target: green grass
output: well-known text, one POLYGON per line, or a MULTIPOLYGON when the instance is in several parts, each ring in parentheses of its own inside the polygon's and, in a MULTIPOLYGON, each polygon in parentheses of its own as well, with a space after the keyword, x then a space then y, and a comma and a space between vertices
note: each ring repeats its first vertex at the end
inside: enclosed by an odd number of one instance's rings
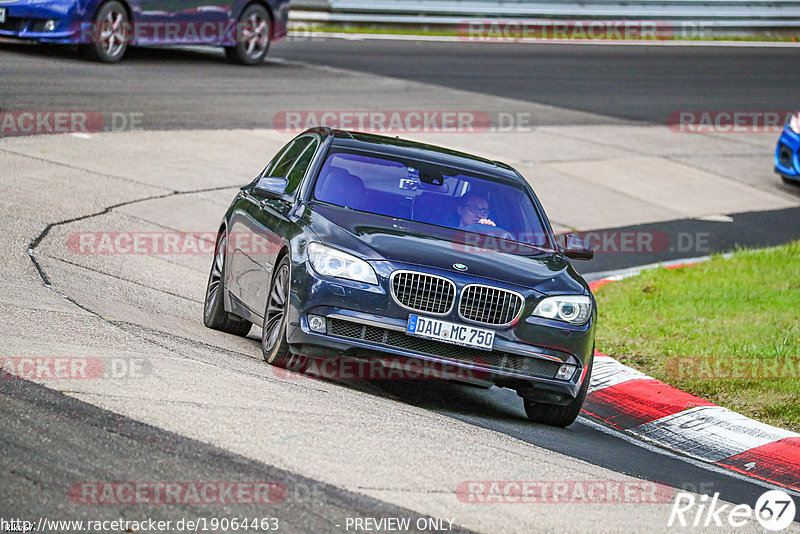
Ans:
MULTIPOLYGON (((296 30, 301 32, 326 33, 370 34, 381 35, 407 35, 430 36, 443 36, 452 37, 460 35, 457 29, 452 27, 433 28, 429 27, 405 26, 378 26, 345 24, 341 25, 329 24, 312 24, 308 25, 295 23, 289 23, 289 30, 296 30)), ((747 35, 734 34, 730 35, 689 36, 683 37, 676 35, 659 40, 715 41, 753 41, 776 42, 797 42, 800 35, 784 34, 771 35, 764 33, 755 33, 747 35)), ((573 40, 593 40, 589 36, 585 38, 577 38, 573 40)), ((541 39, 544 43, 547 40, 541 39)))
POLYGON ((603 286, 596 292, 599 314, 596 348, 622 362, 674 386, 766 423, 800 432, 800 241, 781 247, 755 251, 738 251, 729 260, 717 255, 707 262, 675 269, 660 268, 646 271, 635 277, 603 286), (753 375, 766 378, 747 378, 753 375))

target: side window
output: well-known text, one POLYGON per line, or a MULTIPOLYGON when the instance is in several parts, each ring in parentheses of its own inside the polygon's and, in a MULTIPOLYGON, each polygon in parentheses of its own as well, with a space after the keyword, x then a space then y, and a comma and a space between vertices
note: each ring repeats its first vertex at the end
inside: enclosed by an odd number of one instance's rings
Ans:
POLYGON ((291 141, 283 147, 280 150, 272 159, 267 165, 265 169, 260 173, 259 178, 267 176, 270 176, 269 171, 274 168, 276 163, 277 163, 282 159, 284 155, 292 145, 294 141, 291 141))
POLYGON ((301 182, 313 158, 320 141, 314 137, 312 141, 305 149, 297 159, 295 164, 286 176, 289 181, 286 189, 286 193, 289 194, 293 193, 297 188, 301 182))
POLYGON ((295 162, 305 149, 314 139, 313 137, 306 137, 295 140, 293 144, 283 154, 277 163, 273 167, 268 174, 269 177, 281 177, 288 178, 288 174, 295 162))

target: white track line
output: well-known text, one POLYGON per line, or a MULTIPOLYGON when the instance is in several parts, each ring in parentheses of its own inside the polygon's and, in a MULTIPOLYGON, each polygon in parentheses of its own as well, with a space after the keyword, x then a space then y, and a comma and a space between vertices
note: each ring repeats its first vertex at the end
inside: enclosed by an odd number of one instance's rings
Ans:
POLYGON ((549 44, 566 45, 630 46, 702 47, 768 48, 800 48, 800 42, 739 41, 697 41, 675 40, 615 40, 591 39, 537 40, 533 39, 507 40, 489 40, 471 39, 455 36, 407 35, 334 32, 300 31, 288 31, 288 39, 306 40, 332 38, 357 41, 362 40, 380 40, 446 42, 512 44, 534 44, 545 45, 549 44))

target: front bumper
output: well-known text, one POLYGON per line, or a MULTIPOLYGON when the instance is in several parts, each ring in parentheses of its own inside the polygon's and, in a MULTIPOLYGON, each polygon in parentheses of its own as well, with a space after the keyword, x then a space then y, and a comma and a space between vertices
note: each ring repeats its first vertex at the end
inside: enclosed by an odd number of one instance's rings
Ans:
POLYGON ((5 8, 6 12, 6 21, 0 24, 0 36, 26 39, 59 44, 80 44, 89 41, 89 32, 82 32, 81 28, 84 21, 83 10, 86 6, 81 5, 77 2, 63 2, 32 0, 19 0, 14 2, 0 3, 0 7, 5 8), (55 27, 50 31, 45 31, 45 25, 48 21, 55 21, 55 27))
MULTIPOLYGON (((498 328, 482 325, 496 331, 493 351, 486 351, 410 336, 405 333, 409 313, 425 316, 424 312, 413 312, 399 306, 389 295, 388 274, 397 269, 411 269, 415 267, 397 264, 377 266, 380 287, 344 280, 323 278, 313 272, 306 262, 293 268, 292 294, 287 339, 294 352, 317 359, 346 357, 381 361, 395 367, 399 358, 411 358, 435 365, 437 369, 455 370, 455 375, 446 372, 443 377, 469 382, 510 387, 526 398, 556 404, 566 404, 577 396, 586 374, 586 367, 592 358, 594 335, 594 316, 584 325, 577 327, 528 315, 541 295, 527 290, 525 310, 520 320, 510 327, 498 328), (311 331, 308 320, 309 313, 325 317, 325 332, 311 331), (575 372, 567 379, 556 379, 557 370, 564 364, 575 366, 575 372)), ((417 267, 419 271, 448 276, 460 288, 477 279, 453 273, 437 273, 417 267)), ((447 321, 461 322, 458 317, 442 317, 447 321)))
POLYGON ((800 180, 800 135, 796 134, 787 126, 784 129, 776 147, 775 156, 775 172, 788 179, 796 180, 800 180))

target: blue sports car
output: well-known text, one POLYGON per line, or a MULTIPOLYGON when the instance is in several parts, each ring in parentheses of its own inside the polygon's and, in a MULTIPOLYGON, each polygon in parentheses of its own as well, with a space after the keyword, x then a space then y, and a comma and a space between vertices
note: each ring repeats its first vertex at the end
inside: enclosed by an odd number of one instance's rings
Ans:
POLYGON ((219 3, 201 0, 0 0, 0 36, 31 40, 44 43, 78 45, 89 58, 106 63, 118 62, 123 56, 128 46, 209 45, 224 47, 228 59, 241 64, 254 65, 262 62, 272 41, 285 36, 289 5, 289 0, 228 0, 219 3))
MULTIPOLYGON (((269 364, 304 372, 314 363, 348 360, 400 370, 398 378, 420 371, 427 376, 512 388, 523 398, 527 416, 534 422, 565 426, 573 422, 581 410, 590 380, 594 349, 596 305, 588 285, 574 269, 569 259, 590 259, 594 252, 576 235, 557 242, 544 211, 528 183, 511 166, 438 147, 393 138, 322 128, 305 132, 286 145, 251 183, 242 187, 221 222, 206 292, 203 320, 207 327, 245 336, 254 323, 262 327, 262 353, 269 364)), ((357 378, 375 378, 356 372, 348 375, 357 378)))
POLYGON ((785 182, 800 185, 800 112, 792 115, 790 121, 784 128, 781 136, 778 142, 775 153, 775 172, 779 174, 785 182))

